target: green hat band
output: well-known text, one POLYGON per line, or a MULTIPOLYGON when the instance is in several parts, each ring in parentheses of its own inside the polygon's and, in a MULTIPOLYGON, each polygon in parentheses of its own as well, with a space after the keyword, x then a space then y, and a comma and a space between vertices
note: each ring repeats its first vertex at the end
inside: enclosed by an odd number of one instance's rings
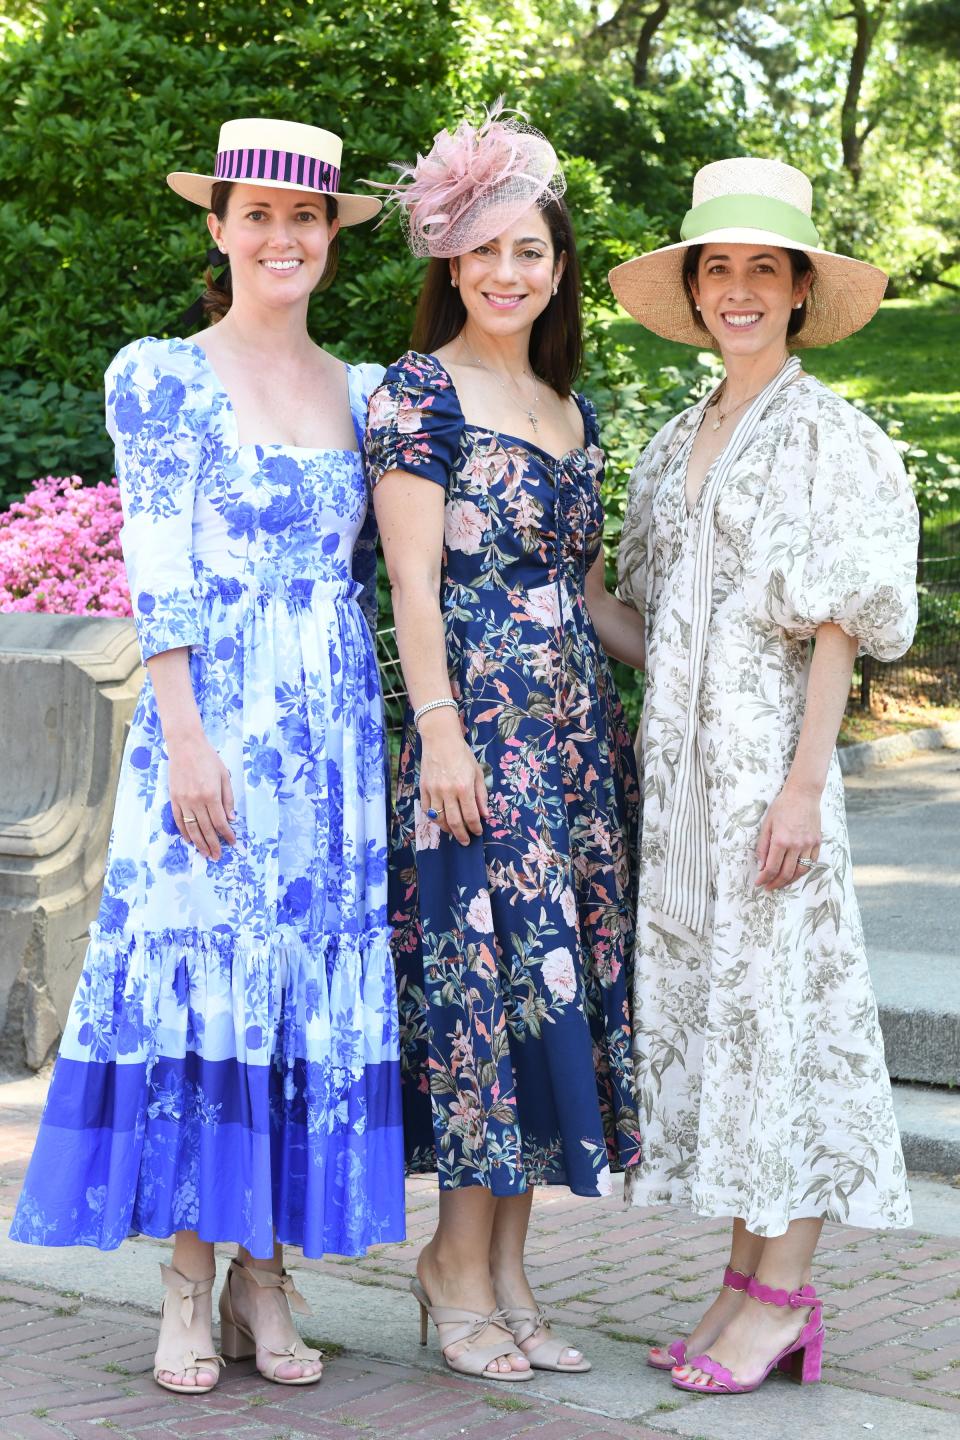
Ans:
POLYGON ((792 241, 802 247, 819 246, 819 234, 811 219, 802 211, 787 202, 760 195, 728 195, 703 202, 687 212, 680 229, 681 239, 692 242, 714 230, 740 228, 768 231, 792 241))

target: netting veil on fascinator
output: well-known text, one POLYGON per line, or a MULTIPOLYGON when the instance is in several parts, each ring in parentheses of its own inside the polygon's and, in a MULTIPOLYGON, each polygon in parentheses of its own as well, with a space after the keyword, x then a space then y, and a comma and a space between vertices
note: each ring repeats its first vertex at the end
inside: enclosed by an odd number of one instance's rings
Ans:
POLYGON ((419 257, 450 258, 464 254, 506 230, 533 205, 543 206, 564 193, 566 185, 555 151, 549 141, 515 114, 504 111, 502 97, 486 110, 484 121, 478 126, 464 119, 453 132, 440 130, 428 155, 418 156, 414 166, 397 165, 398 180, 377 187, 387 192, 386 215, 398 210, 412 251, 419 257))

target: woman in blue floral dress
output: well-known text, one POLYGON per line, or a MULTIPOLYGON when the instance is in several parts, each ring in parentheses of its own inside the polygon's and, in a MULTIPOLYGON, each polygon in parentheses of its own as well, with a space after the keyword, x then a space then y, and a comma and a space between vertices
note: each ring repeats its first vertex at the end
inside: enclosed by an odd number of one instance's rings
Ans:
POLYGON ((207 293, 220 323, 194 340, 141 339, 121 350, 106 374, 106 400, 124 506, 123 543, 147 676, 125 749, 101 908, 66 1028, 37 1144, 11 1231, 24 1243, 116 1247, 127 1235, 176 1236, 154 1374, 166 1388, 195 1393, 215 1384, 220 1364, 210 1333, 215 1241, 239 1243, 220 1302, 224 1354, 255 1355, 262 1374, 283 1384, 310 1384, 320 1379, 319 1353, 299 1341, 288 1307, 306 1308, 283 1270, 281 1244, 351 1255, 405 1234, 396 997, 387 932, 384 734, 374 647, 375 537, 358 447, 369 391, 383 373, 379 367, 345 367, 310 341, 305 322, 311 291, 333 278, 336 230, 375 214, 378 202, 338 193, 340 140, 322 130, 267 120, 225 124, 215 176, 173 175, 174 189, 210 209, 210 233, 229 257, 232 280, 207 293))
POLYGON ((628 1005, 634 898, 632 866, 638 795, 630 741, 602 647, 638 664, 642 628, 604 588, 600 491, 603 463, 594 411, 570 386, 580 361, 579 283, 573 237, 554 154, 545 138, 493 113, 478 131, 464 122, 453 137, 445 132, 398 190, 412 236, 432 258, 421 299, 414 350, 392 366, 369 404, 366 454, 393 592, 398 643, 411 703, 403 739, 393 837, 390 911, 400 994, 406 1152, 411 1170, 438 1170, 441 1193, 438 1232, 420 1256, 415 1294, 437 1321, 445 1359, 454 1369, 504 1380, 530 1379, 533 1368, 580 1372, 590 1363, 551 1334, 524 1275, 523 1254, 534 1186, 563 1183, 584 1197, 609 1193, 611 1173, 638 1161, 628 1005))

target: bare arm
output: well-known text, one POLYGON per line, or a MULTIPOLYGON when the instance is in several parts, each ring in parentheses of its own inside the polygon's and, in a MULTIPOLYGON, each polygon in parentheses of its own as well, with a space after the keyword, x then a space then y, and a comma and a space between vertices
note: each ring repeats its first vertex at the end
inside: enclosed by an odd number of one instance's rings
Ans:
MULTIPOLYGON (((374 503, 391 589, 399 655, 409 697, 414 710, 426 702, 451 696, 443 623, 439 600, 443 544, 445 492, 435 482, 397 470, 387 471, 374 490, 374 503)), ((463 737, 458 713, 451 706, 430 712, 421 719, 420 803, 423 810, 436 809, 441 826, 465 845, 470 843, 470 833, 479 836, 488 813, 483 771, 463 737)))
POLYGON ((610 593, 606 587, 602 551, 586 575, 585 598, 590 617, 603 649, 612 657, 638 670, 645 668, 645 630, 643 616, 610 593))
POLYGON ((230 822, 234 815, 234 800, 229 771, 205 735, 189 677, 189 652, 185 646, 152 655, 147 664, 157 703, 169 764, 169 789, 174 818, 181 835, 203 855, 216 861, 221 857, 221 840, 230 845, 236 844, 230 822), (195 817, 193 822, 185 822, 184 815, 195 817))
POLYGON ((803 868, 796 864, 800 856, 818 857, 821 838, 821 797, 846 704, 858 641, 831 622, 817 629, 802 725, 794 759, 782 790, 766 812, 756 853, 761 867, 756 884, 770 890, 781 888, 795 880, 803 868))

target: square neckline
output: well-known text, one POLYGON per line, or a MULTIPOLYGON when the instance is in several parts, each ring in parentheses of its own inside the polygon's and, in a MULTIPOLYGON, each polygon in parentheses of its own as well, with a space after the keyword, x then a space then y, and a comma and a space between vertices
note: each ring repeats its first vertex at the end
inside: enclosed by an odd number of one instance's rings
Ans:
MULTIPOLYGON (((216 390, 224 399, 233 424, 235 444, 238 452, 251 449, 278 450, 301 455, 338 455, 355 456, 362 461, 362 453, 359 443, 355 449, 334 446, 314 447, 299 446, 280 442, 240 442, 239 437, 239 421, 229 393, 220 378, 207 352, 191 337, 171 337, 178 343, 188 346, 202 357, 216 390)), ((343 366, 346 377, 348 406, 353 424, 353 411, 350 402, 350 367, 346 362, 338 361, 343 366)))
POLYGON ((559 468, 572 456, 577 455, 587 456, 590 447, 587 441, 587 418, 581 406, 579 392, 572 391, 584 426, 584 445, 571 447, 560 456, 556 456, 537 443, 501 430, 491 428, 466 421, 458 390, 452 374, 432 351, 428 356, 448 380, 462 417, 464 429, 506 441, 512 441, 524 448, 538 453, 547 459, 552 467, 559 468))

